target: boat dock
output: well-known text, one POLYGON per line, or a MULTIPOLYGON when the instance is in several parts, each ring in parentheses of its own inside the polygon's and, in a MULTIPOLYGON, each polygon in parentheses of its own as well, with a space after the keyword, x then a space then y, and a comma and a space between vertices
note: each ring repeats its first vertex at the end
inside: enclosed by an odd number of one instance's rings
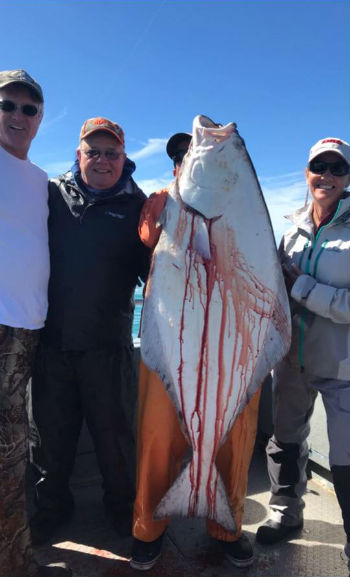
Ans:
MULTIPOLYGON (((270 401, 268 388, 262 397, 259 420, 259 432, 250 470, 243 522, 243 529, 253 544, 256 557, 254 564, 248 568, 236 568, 226 560, 217 544, 207 536, 204 519, 172 518, 164 542, 162 556, 155 566, 144 574, 150 577, 344 577, 349 575, 343 555, 345 537, 340 510, 335 495, 325 457, 326 449, 322 445, 322 436, 326 439, 325 422, 322 413, 313 425, 316 441, 321 446, 310 452, 310 477, 305 497, 304 527, 293 540, 273 546, 263 547, 254 542, 257 528, 268 517, 269 482, 266 469, 264 446, 269 426, 270 401)), ((132 538, 119 538, 105 512, 102 500, 101 480, 90 438, 85 428, 82 435, 71 486, 76 500, 76 509, 70 523, 61 528, 51 543, 34 550, 40 563, 69 562, 75 577, 140 577, 142 572, 131 569, 129 563, 132 538)))

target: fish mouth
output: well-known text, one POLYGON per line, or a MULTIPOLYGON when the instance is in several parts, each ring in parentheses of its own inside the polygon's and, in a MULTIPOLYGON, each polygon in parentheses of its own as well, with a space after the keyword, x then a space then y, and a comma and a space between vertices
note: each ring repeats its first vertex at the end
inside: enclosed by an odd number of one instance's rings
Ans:
POLYGON ((225 125, 220 123, 216 123, 208 117, 204 115, 199 115, 194 119, 193 142, 194 146, 196 142, 196 129, 207 131, 210 135, 211 138, 217 142, 223 140, 225 140, 234 132, 238 133, 236 123, 232 122, 225 125))
POLYGON ((224 216, 226 207, 229 197, 229 192, 234 176, 229 162, 233 148, 238 148, 240 138, 237 132, 235 123, 231 122, 225 125, 214 123, 208 116, 198 115, 193 122, 192 140, 188 152, 183 161, 178 177, 179 193, 186 209, 191 212, 199 215, 207 221, 224 216))
POLYGON ((199 115, 198 120, 202 126, 210 128, 213 127, 219 127, 223 125, 220 123, 216 123, 208 117, 204 115, 199 115))
POLYGON ((183 206, 185 211, 198 216, 202 218, 205 221, 209 223, 215 222, 215 221, 220 219, 224 215, 220 214, 214 217, 210 218, 206 217, 203 213, 182 201, 183 202, 183 206))

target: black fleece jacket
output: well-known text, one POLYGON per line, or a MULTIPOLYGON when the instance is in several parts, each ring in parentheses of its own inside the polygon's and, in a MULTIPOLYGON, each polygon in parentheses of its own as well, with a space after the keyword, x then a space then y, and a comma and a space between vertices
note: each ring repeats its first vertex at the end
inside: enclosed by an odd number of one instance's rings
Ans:
POLYGON ((134 304, 133 295, 138 279, 146 280, 149 266, 149 251, 141 242, 138 235, 138 225, 140 212, 146 197, 130 176, 122 190, 106 198, 90 197, 69 172, 49 182, 49 238, 51 261, 51 272, 49 286, 49 306, 46 324, 42 332, 42 340, 64 350, 113 349, 122 344, 131 344, 131 336, 134 304))

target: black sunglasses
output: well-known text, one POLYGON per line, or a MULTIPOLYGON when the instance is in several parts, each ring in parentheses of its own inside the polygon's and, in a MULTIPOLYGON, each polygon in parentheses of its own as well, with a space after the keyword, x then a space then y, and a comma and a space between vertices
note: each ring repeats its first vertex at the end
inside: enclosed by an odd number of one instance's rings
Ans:
POLYGON ((83 150, 84 154, 90 159, 94 159, 96 160, 104 156, 108 161, 112 161, 117 160, 121 157, 124 156, 124 153, 118 152, 114 150, 111 150, 101 151, 97 149, 86 149, 88 150, 83 150))
POLYGON ((33 117, 37 115, 39 110, 37 106, 31 104, 27 104, 19 105, 9 100, 0 100, 0 109, 4 111, 5 112, 12 112, 19 109, 24 115, 28 116, 33 117))
POLYGON ((327 162, 315 159, 308 163, 308 167, 311 172, 315 174, 322 174, 326 173, 327 169, 330 171, 333 176, 346 176, 349 172, 349 165, 345 161, 327 162))

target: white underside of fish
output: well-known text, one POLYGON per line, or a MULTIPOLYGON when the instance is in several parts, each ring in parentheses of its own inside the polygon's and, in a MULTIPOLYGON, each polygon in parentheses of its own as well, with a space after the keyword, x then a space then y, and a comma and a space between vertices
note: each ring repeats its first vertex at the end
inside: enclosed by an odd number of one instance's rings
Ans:
MULTIPOLYGON (((235 531, 234 518, 223 483, 215 465, 215 458, 237 417, 268 373, 287 352, 290 340, 289 306, 269 218, 257 179, 244 148, 235 153, 231 173, 218 183, 215 192, 200 187, 193 192, 185 187, 180 177, 171 189, 162 215, 162 232, 154 254, 144 302, 141 335, 141 353, 144 363, 159 376, 176 409, 183 432, 192 449, 192 457, 154 511, 155 518, 173 515, 197 516, 215 520, 228 530, 235 531), (187 210, 183 200, 200 213, 187 210)), ((219 150, 216 169, 222 174, 223 153, 219 150)), ((210 169, 216 171, 212 155, 210 169)))

